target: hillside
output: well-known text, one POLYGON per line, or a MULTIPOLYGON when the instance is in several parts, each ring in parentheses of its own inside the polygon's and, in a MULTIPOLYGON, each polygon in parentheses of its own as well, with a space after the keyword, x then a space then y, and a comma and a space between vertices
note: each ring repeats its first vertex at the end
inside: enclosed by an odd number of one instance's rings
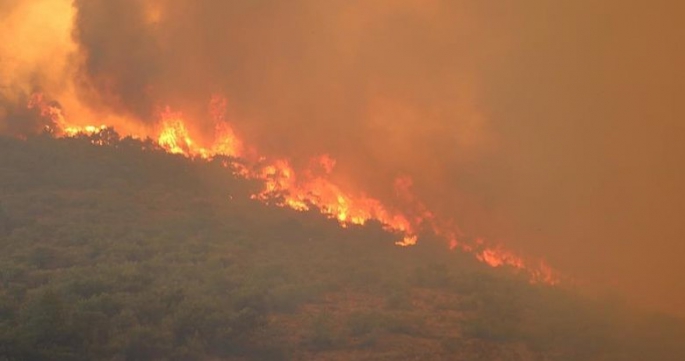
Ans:
POLYGON ((345 228, 315 212, 298 212, 251 200, 249 196, 260 185, 233 176, 220 162, 193 161, 166 153, 148 142, 112 137, 105 146, 93 145, 90 138, 55 139, 46 135, 22 140, 0 137, 0 360, 505 360, 538 361, 647 360, 654 361, 685 360, 685 323, 672 317, 632 310, 618 301, 590 300, 564 287, 535 286, 508 269, 490 269, 462 253, 447 251, 444 242, 424 237, 416 247, 395 247, 396 236, 383 231, 379 224, 345 228))

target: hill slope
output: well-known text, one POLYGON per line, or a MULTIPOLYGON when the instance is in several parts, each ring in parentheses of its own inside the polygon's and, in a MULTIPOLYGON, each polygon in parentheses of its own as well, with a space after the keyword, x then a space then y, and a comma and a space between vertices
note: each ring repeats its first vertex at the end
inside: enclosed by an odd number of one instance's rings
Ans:
POLYGON ((95 147, 88 138, 58 139, 42 136, 22 141, 0 137, 0 360, 540 360, 685 360, 685 327, 682 321, 664 316, 639 313, 610 302, 590 301, 564 289, 533 285, 507 270, 491 270, 460 253, 447 251, 442 243, 425 238, 418 246, 407 248, 394 247, 395 237, 376 224, 345 229, 315 212, 301 213, 255 202, 248 195, 259 185, 236 178, 218 162, 200 162, 166 154, 149 143, 126 139, 95 147))

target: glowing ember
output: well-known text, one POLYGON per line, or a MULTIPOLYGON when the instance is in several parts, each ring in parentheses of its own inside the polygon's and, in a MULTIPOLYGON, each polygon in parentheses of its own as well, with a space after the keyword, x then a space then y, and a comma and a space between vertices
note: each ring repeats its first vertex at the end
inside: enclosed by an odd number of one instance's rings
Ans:
MULTIPOLYGON (((558 278, 553 270, 543 262, 531 263, 498 245, 493 246, 480 239, 470 243, 458 241, 464 236, 454 222, 438 218, 412 191, 412 180, 406 176, 395 181, 395 195, 402 205, 402 211, 387 207, 378 199, 346 191, 330 179, 336 165, 336 160, 326 154, 311 160, 309 168, 298 173, 287 159, 270 160, 258 156, 252 161, 245 159, 246 165, 224 161, 224 165, 233 167, 238 176, 262 181, 264 186, 262 191, 252 196, 256 200, 274 202, 278 205, 300 211, 315 209, 335 220, 342 226, 363 225, 372 220, 378 221, 387 230, 402 236, 395 244, 399 246, 410 246, 417 244, 419 231, 431 231, 449 242, 449 248, 474 253, 478 260, 492 267, 507 266, 528 273, 532 282, 558 283, 558 278)), ((226 120, 227 101, 223 98, 215 96, 211 99, 209 111, 215 123, 214 141, 206 145, 192 135, 182 114, 167 108, 162 111, 153 134, 123 134, 137 138, 152 137, 160 147, 172 154, 177 154, 192 158, 211 159, 218 156, 239 157, 244 156, 243 144, 226 120)), ((104 126, 73 126, 67 124, 59 106, 46 102, 40 94, 33 96, 28 106, 39 110, 42 116, 50 119, 58 129, 55 135, 70 137, 82 134, 94 135, 108 128, 104 126)))

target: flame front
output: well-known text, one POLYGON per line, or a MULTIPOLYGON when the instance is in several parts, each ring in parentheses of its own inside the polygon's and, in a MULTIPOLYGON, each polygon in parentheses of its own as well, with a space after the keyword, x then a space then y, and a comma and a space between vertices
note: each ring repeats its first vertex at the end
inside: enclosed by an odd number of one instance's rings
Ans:
MULTIPOLYGON (((277 206, 287 207, 300 211, 317 210, 336 221, 343 227, 354 225, 363 225, 372 220, 379 222, 385 229, 398 235, 401 239, 395 243, 399 246, 409 246, 417 244, 419 231, 430 231, 447 240, 450 249, 458 249, 475 254, 476 259, 492 267, 507 266, 527 273, 531 281, 552 284, 560 282, 556 272, 543 261, 530 262, 499 245, 492 245, 479 238, 473 244, 461 241, 462 233, 454 222, 437 217, 412 191, 412 180, 407 177, 398 178, 395 183, 396 195, 403 205, 402 210, 390 208, 375 198, 347 191, 334 182, 331 177, 336 165, 336 160, 325 154, 311 160, 309 168, 297 172, 288 159, 271 159, 250 153, 247 157, 243 143, 226 119, 226 99, 216 96, 210 102, 210 113, 215 123, 214 141, 204 143, 193 136, 182 113, 173 111, 168 107, 160 112, 157 125, 146 134, 121 134, 139 139, 150 138, 168 153, 208 160, 221 156, 241 158, 242 163, 224 163, 232 166, 238 176, 262 181, 264 186, 260 192, 252 195, 253 199, 266 202, 276 202, 277 206)), ((109 127, 103 125, 74 126, 68 124, 59 107, 48 104, 40 94, 34 94, 28 106, 39 110, 42 116, 49 118, 57 128, 54 135, 67 137, 98 134, 109 127)))

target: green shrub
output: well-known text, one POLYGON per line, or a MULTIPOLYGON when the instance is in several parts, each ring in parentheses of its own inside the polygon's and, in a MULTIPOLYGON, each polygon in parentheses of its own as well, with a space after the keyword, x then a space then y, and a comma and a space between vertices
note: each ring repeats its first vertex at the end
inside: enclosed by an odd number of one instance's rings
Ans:
POLYGON ((339 346, 340 341, 338 337, 334 332, 333 323, 329 315, 325 313, 322 313, 315 316, 311 322, 311 325, 304 339, 304 344, 311 349, 320 351, 333 349, 339 346))
POLYGON ((363 336, 378 330, 384 328, 386 323, 384 317, 380 314, 376 312, 354 312, 347 318, 347 328, 351 336, 363 336))

